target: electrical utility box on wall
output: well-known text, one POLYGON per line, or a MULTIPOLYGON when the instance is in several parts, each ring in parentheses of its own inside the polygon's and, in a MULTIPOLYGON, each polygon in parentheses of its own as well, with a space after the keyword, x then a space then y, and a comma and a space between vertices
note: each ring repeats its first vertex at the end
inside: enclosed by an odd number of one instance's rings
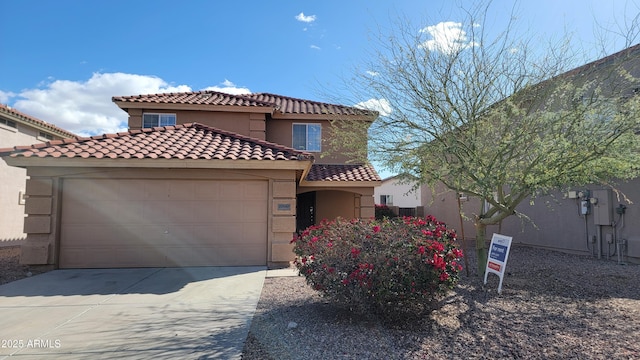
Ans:
POLYGON ((604 189, 600 190, 593 190, 591 195, 593 199, 596 199, 594 205, 592 201, 594 222, 595 225, 603 225, 608 226, 612 225, 613 221, 612 193, 611 189, 604 189))

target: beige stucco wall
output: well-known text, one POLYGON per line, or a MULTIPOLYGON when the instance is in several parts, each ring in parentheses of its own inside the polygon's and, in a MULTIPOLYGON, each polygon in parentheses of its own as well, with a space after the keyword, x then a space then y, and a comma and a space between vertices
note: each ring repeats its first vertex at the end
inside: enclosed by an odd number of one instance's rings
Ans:
POLYGON ((292 131, 294 123, 305 124, 321 124, 322 142, 322 152, 318 153, 314 153, 316 164, 337 164, 346 163, 350 158, 345 156, 343 151, 336 151, 331 148, 329 140, 331 137, 332 128, 329 121, 309 120, 269 119, 266 124, 266 137, 268 141, 287 146, 292 148, 292 131))
POLYGON ((243 135, 265 140, 265 114, 257 113, 238 113, 214 111, 180 110, 175 111, 163 109, 128 109, 129 117, 128 125, 130 129, 140 129, 142 125, 142 113, 165 113, 176 114, 176 120, 177 124, 198 123, 243 135))
POLYGON ((298 193, 316 191, 316 224, 324 219, 331 220, 340 217, 348 219, 355 218, 373 218, 375 215, 375 207, 373 195, 373 187, 357 187, 337 189, 334 187, 299 187, 298 193))
MULTIPOLYGON (((628 243, 628 254, 630 262, 640 263, 640 223, 636 221, 640 215, 640 179, 618 184, 617 189, 621 191, 619 199, 613 191, 611 205, 613 209, 622 203, 627 207, 623 218, 613 212, 614 226, 596 226, 593 211, 585 217, 579 213, 579 200, 567 198, 564 192, 556 192, 551 196, 546 196, 535 199, 533 203, 527 198, 517 207, 517 211, 526 215, 530 220, 510 216, 499 225, 495 225, 487 227, 487 242, 494 232, 512 236, 515 243, 587 255, 593 254, 597 257, 597 246, 590 242, 600 232, 602 246, 600 253, 603 259, 608 259, 611 253, 611 261, 617 261, 615 246, 606 243, 607 236, 620 239, 625 239, 628 243), (632 203, 625 201, 622 194, 628 198, 632 203)), ((460 220, 455 192, 445 190, 443 187, 437 187, 434 193, 427 187, 422 188, 422 198, 426 214, 432 214, 461 234, 460 220)), ((461 203, 464 217, 464 232, 470 246, 475 238, 475 230, 472 217, 479 212, 481 201, 477 198, 470 197, 461 203)), ((588 186, 584 189, 601 190, 605 188, 596 186, 588 186)))
POLYGON ((267 258, 265 262, 270 265, 289 261, 293 259, 292 247, 289 243, 295 230, 295 207, 296 187, 294 170, 248 170, 236 169, 232 171, 217 169, 169 169, 106 169, 84 168, 57 168, 35 167, 28 170, 30 178, 26 185, 29 201, 33 203, 25 220, 25 229, 28 233, 26 242, 23 246, 21 262, 25 264, 57 264, 60 227, 60 202, 61 196, 59 184, 67 178, 152 179, 244 180, 263 180, 268 182, 268 202, 264 204, 268 211, 267 258))
MULTIPOLYGON (((26 235, 23 231, 25 211, 25 205, 19 203, 19 194, 25 190, 26 171, 25 169, 8 166, 5 162, 0 160, 0 246, 9 245, 17 245, 23 242, 26 235)), ((27 145, 42 142, 38 137, 38 132, 37 130, 18 123, 16 128, 0 124, 0 148, 10 147, 20 145, 27 145)))

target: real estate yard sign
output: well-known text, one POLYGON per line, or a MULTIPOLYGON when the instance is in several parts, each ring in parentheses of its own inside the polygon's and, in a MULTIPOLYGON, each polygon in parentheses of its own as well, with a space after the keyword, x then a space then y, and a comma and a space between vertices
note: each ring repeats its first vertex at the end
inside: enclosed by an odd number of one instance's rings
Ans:
POLYGON ((499 279, 498 293, 501 293, 503 278, 507 261, 512 240, 512 237, 510 237, 494 233, 490 245, 488 256, 487 266, 485 270, 484 283, 486 285, 489 272, 497 274, 499 279))

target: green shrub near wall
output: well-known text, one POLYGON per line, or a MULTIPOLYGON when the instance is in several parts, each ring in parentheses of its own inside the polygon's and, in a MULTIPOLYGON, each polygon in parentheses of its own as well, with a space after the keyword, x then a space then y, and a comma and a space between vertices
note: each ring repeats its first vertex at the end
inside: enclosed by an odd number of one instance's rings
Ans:
POLYGON ((393 211, 393 210, 386 205, 375 205, 375 217, 377 220, 381 220, 385 218, 394 218, 398 216, 393 211))

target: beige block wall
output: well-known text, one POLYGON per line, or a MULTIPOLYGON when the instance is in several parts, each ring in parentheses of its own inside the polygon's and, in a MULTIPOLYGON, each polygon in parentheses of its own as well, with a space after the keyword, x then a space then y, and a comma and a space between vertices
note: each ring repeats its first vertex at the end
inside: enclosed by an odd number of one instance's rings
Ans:
MULTIPOLYGON (((8 166, 3 160, 0 160, 0 246, 18 245, 23 244, 27 234, 23 231, 25 212, 25 205, 21 196, 25 191, 25 182, 27 178, 27 174, 26 169, 8 166)), ((0 124, 0 148, 34 144, 42 142, 38 135, 39 131, 30 127, 18 123, 16 128, 0 124)))

